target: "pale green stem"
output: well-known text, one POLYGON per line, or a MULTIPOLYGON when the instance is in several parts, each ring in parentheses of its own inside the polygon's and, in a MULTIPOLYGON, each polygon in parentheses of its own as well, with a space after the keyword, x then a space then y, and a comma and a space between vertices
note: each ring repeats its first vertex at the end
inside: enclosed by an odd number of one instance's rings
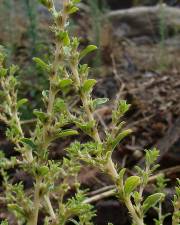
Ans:
POLYGON ((40 206, 40 195, 39 197, 40 191, 40 187, 41 181, 38 179, 36 179, 35 187, 34 198, 34 208, 33 215, 31 219, 32 220, 30 220, 28 225, 37 225, 38 221, 39 210, 40 206))
POLYGON ((129 197, 128 197, 124 199, 125 204, 129 211, 135 224, 138 225, 145 225, 144 222, 143 218, 139 218, 130 199, 129 197))
POLYGON ((172 225, 179 225, 180 223, 180 217, 178 213, 179 213, 180 209, 180 198, 178 198, 176 202, 174 204, 174 212, 172 218, 172 225))
POLYGON ((159 208, 158 213, 158 217, 160 224, 161 225, 163 225, 163 221, 162 212, 162 202, 159 202, 159 208))
POLYGON ((106 166, 109 174, 113 179, 116 183, 117 177, 118 179, 118 174, 114 164, 111 157, 110 157, 106 166))
POLYGON ((49 213, 53 221, 56 221, 56 216, 53 209, 49 196, 45 195, 44 198, 49 211, 49 213))

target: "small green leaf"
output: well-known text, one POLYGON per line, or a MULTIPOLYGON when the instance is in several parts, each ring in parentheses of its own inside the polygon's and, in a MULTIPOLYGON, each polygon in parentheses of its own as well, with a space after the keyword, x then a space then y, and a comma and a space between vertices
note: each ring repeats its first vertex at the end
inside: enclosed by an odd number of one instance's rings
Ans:
POLYGON ((23 105, 28 102, 28 99, 24 98, 20 100, 17 102, 17 107, 18 109, 23 105))
POLYGON ((75 130, 69 129, 67 130, 65 130, 58 133, 58 137, 63 138, 61 137, 66 137, 74 135, 77 135, 79 133, 75 130))
POLYGON ((73 6, 69 8, 67 12, 68 14, 72 14, 78 11, 80 9, 78 7, 74 6, 73 6))
POLYGON ((49 90, 43 90, 42 93, 43 98, 44 96, 44 100, 48 100, 49 92, 49 90))
POLYGON ((9 76, 9 85, 12 89, 13 88, 18 84, 17 78, 16 80, 16 77, 13 76, 9 76))
POLYGON ((48 115, 46 113, 36 110, 33 111, 34 115, 36 115, 36 116, 41 122, 45 122, 48 118, 48 115))
POLYGON ((94 100, 93 101, 93 108, 95 109, 102 105, 103 104, 104 104, 110 100, 107 98, 98 98, 94 100))
POLYGON ((16 75, 15 74, 19 69, 20 68, 16 65, 11 65, 10 70, 10 75, 12 76, 16 75))
POLYGON ((68 33, 69 32, 65 32, 65 34, 63 39, 63 43, 66 47, 67 46, 70 44, 70 39, 68 33))
POLYGON ((122 115, 123 115, 129 110, 130 106, 131 105, 126 103, 128 102, 125 100, 120 100, 118 107, 118 112, 122 115))
POLYGON ((118 180, 123 180, 124 175, 126 171, 126 168, 124 168, 120 170, 118 178, 120 179, 118 180))
POLYGON ((73 37, 71 43, 71 50, 77 51, 78 45, 79 47, 80 42, 79 38, 75 37, 73 37))
POLYGON ((143 203, 143 212, 146 213, 150 208, 155 206, 157 203, 163 199, 165 195, 162 193, 157 193, 153 194, 147 197, 143 203))
POLYGON ((0 68, 0 77, 5 77, 7 75, 8 69, 2 68, 0 68))
POLYGON ((133 194, 134 202, 137 204, 141 202, 141 198, 142 198, 140 193, 137 191, 136 190, 133 194))
POLYGON ((81 0, 72 0, 73 5, 74 4, 78 4, 81 0))
POLYGON ((61 89, 62 89, 72 84, 73 81, 70 79, 62 79, 64 80, 60 80, 59 85, 61 89))
POLYGON ((88 73, 90 68, 89 68, 87 64, 82 64, 84 65, 80 65, 79 68, 79 72, 80 76, 84 76, 85 74, 85 77, 88 73))
POLYGON ((70 39, 67 31, 61 31, 57 33, 57 37, 59 41, 63 42, 64 46, 68 46, 70 43, 70 39))
POLYGON ((20 140, 21 142, 22 143, 29 146, 33 149, 36 147, 35 143, 29 138, 23 138, 20 140))
POLYGON ((130 176, 132 177, 128 177, 125 182, 124 189, 126 195, 130 195, 136 188, 140 183, 141 181, 140 177, 136 176, 130 176))
POLYGON ((76 126, 82 130, 82 131, 91 136, 92 132, 92 128, 96 125, 96 122, 94 121, 87 122, 83 121, 75 121, 76 126))
POLYGON ((7 220, 3 220, 1 223, 1 225, 8 225, 9 224, 7 220))
POLYGON ((11 203, 13 204, 8 204, 8 208, 10 211, 15 213, 15 215, 18 214, 24 217, 24 212, 23 208, 18 205, 19 204, 15 204, 11 203))
POLYGON ((59 98, 58 97, 55 101, 54 106, 54 111, 58 113, 61 112, 65 112, 67 108, 65 103, 63 99, 59 98))
POLYGON ((125 130, 118 134, 116 138, 111 142, 111 146, 113 150, 114 150, 121 140, 122 140, 133 131, 130 129, 126 129, 128 130, 125 130))
POLYGON ((96 50, 98 48, 94 45, 90 45, 88 46, 83 50, 80 52, 79 60, 81 60, 83 58, 89 53, 96 50))
POLYGON ((49 171, 49 168, 46 166, 42 166, 37 169, 38 175, 43 176, 47 175, 49 171))
POLYGON ((155 148, 151 149, 153 150, 145 150, 146 153, 145 158, 146 159, 146 163, 148 163, 148 165, 152 165, 157 159, 159 155, 159 150, 158 150, 155 148))
POLYGON ((82 91, 86 93, 90 92, 91 91, 93 87, 97 82, 95 79, 89 79, 85 81, 82 87, 82 91))
POLYGON ((48 64, 47 64, 42 60, 40 58, 34 57, 33 59, 35 63, 36 61, 36 63, 42 70, 49 71, 50 68, 48 64))

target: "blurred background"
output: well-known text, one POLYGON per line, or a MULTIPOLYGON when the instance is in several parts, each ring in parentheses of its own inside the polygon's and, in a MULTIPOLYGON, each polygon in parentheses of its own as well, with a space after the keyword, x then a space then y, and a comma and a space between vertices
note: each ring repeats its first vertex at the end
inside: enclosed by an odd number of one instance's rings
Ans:
MULTIPOLYGON (((105 106, 97 110, 96 114, 101 130, 110 124, 111 110, 116 99, 125 99, 132 105, 130 110, 125 117, 128 127, 133 128, 133 134, 120 144, 114 155, 114 159, 117 164, 122 164, 130 170, 136 165, 143 165, 143 150, 155 146, 160 149, 160 169, 166 172, 171 180, 168 184, 167 190, 168 196, 163 208, 167 212, 172 210, 170 205, 175 178, 180 175, 180 54, 180 0, 84 0, 79 4, 80 10, 70 21, 70 30, 71 34, 80 38, 82 48, 91 42, 98 46, 98 51, 87 57, 85 62, 90 64, 92 68, 90 76, 99 80, 93 93, 94 97, 107 97, 111 101, 105 106)), ((42 107, 41 96, 42 89, 48 88, 47 75, 37 68, 32 61, 32 57, 40 57, 46 61, 50 61, 53 47, 53 36, 49 30, 52 21, 48 12, 35 0, 0 0, 0 45, 5 46, 8 57, 8 64, 18 64, 20 68, 20 75, 21 85, 19 94, 29 99, 30 104, 22 109, 22 119, 32 121, 32 109, 42 107)), ((96 202, 97 216, 94 224, 105 225, 108 221, 116 225, 128 225, 130 221, 126 209, 112 197, 96 202)), ((99 188, 110 186, 111 182, 97 170, 84 168, 84 172, 79 176, 83 185, 93 191, 99 188)), ((12 155, 11 146, 5 139, 5 125, 0 123, 0 148, 4 150, 8 156, 12 155)), ((57 142, 51 154, 51 158, 58 158, 63 156, 61 149, 71 141, 66 139, 66 142, 57 142)), ((28 187, 28 181, 19 171, 15 171, 15 179, 23 179, 28 187)), ((152 224, 151 217, 154 212, 149 211, 148 224, 152 224)), ((56 0, 57 7, 61 7, 61 0, 56 0)), ((4 211, 0 212, 0 219, 4 217, 4 211)), ((165 224, 171 224, 168 217, 165 224)), ((73 104, 78 103, 75 98, 73 104)))

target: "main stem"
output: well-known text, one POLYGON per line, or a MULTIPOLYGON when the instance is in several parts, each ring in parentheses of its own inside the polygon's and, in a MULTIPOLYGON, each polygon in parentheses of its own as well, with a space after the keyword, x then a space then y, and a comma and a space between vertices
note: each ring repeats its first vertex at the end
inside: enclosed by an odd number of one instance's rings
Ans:
MULTIPOLYGON (((47 123, 44 125, 42 133, 42 150, 46 150, 48 148, 49 144, 47 141, 49 134, 48 135, 49 128, 52 124, 53 120, 53 108, 57 93, 55 85, 56 85, 56 79, 58 76, 58 69, 60 64, 62 63, 60 59, 61 52, 62 48, 62 44, 56 39, 55 46, 55 55, 54 60, 52 64, 52 71, 49 78, 50 83, 49 86, 49 92, 47 109, 47 113, 49 117, 47 123)), ((54 16, 54 20, 56 28, 60 31, 64 31, 67 18, 67 14, 65 12, 65 2, 63 2, 62 16, 62 20, 60 25, 58 25, 55 17, 54 16)), ((45 195, 44 198, 49 211, 49 213, 54 222, 55 220, 56 222, 56 213, 55 215, 50 199, 51 198, 47 195, 45 195)), ((53 6, 52 9, 52 14, 57 15, 57 12, 55 8, 54 1, 52 1, 53 6)))
POLYGON ((41 179, 40 181, 38 177, 36 180, 35 186, 34 201, 34 212, 32 216, 32 218, 29 223, 29 225, 37 225, 38 221, 38 217, 40 205, 40 189, 41 179))

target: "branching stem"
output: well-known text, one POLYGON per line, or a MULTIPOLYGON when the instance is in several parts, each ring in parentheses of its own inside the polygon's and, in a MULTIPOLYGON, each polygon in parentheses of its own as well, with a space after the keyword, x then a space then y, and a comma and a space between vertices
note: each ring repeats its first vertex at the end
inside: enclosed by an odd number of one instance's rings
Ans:
MULTIPOLYGON (((129 197, 128 199, 124 199, 125 204, 129 211, 134 221, 137 225, 144 225, 143 218, 140 218, 137 214, 133 205, 129 197)), ((88 104, 89 99, 89 95, 87 95, 84 93, 80 93, 80 96, 84 109, 89 121, 94 121, 94 116, 92 111, 91 113, 91 109, 89 103, 88 104)), ((115 183, 116 184, 118 176, 118 174, 114 164, 112 160, 112 157, 110 156, 105 167, 105 170, 106 168, 108 174, 110 175, 112 179, 115 183)), ((77 87, 81 88, 81 81, 78 72, 78 66, 74 65, 71 65, 71 69, 76 83, 77 87)), ((93 138, 97 143, 102 144, 102 142, 96 125, 92 128, 93 130, 93 138)), ((121 188, 123 188, 122 186, 121 188)))

